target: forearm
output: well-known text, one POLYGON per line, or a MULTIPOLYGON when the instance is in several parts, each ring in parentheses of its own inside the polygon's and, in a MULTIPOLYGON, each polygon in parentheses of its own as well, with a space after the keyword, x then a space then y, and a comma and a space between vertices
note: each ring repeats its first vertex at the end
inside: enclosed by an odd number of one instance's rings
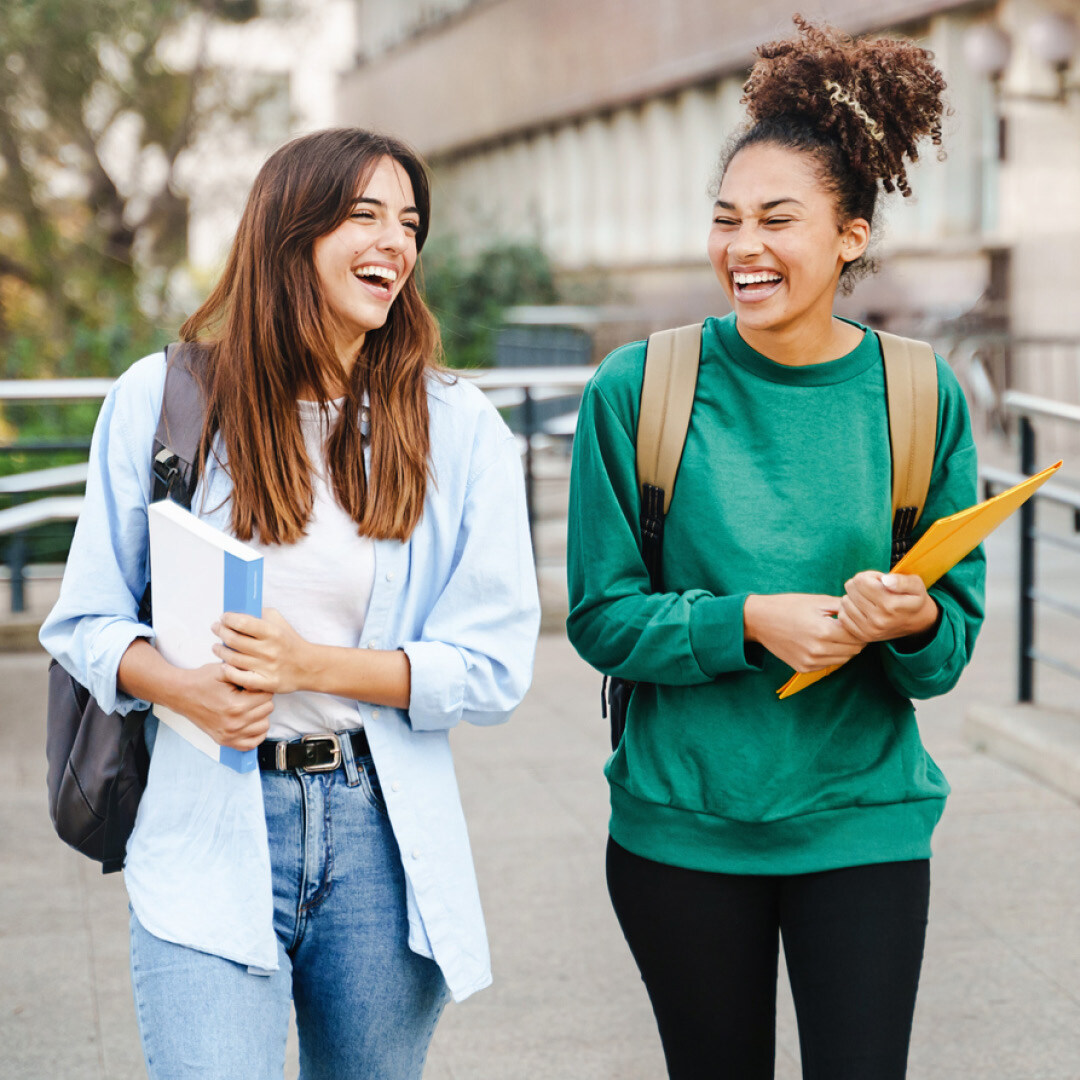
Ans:
POLYGON ((411 678, 410 661, 403 650, 376 650, 307 644, 303 660, 301 685, 297 688, 407 710, 410 700, 411 678))
POLYGON ((242 750, 251 749, 265 739, 273 706, 272 695, 264 692, 249 692, 228 681, 222 664, 212 663, 192 669, 183 669, 170 664, 144 638, 132 643, 121 658, 117 676, 117 686, 126 693, 164 707, 190 720, 220 744, 242 750))
POLYGON ((570 641, 584 660, 604 673, 630 679, 672 685, 694 685, 708 682, 722 674, 750 670, 758 665, 755 658, 747 655, 744 643, 742 612, 744 596, 716 597, 698 589, 680 593, 654 593, 595 600, 577 599, 578 591, 571 569, 571 608, 566 627, 570 641))
POLYGON ((133 697, 169 708, 177 712, 186 713, 182 700, 185 672, 166 661, 152 644, 144 638, 138 638, 130 644, 121 658, 117 673, 117 686, 119 690, 133 697))

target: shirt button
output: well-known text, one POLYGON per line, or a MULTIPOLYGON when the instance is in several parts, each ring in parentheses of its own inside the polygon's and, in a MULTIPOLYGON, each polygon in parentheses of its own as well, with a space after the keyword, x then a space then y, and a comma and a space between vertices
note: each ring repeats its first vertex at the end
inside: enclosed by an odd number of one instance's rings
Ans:
POLYGON ((388 582, 392 582, 395 576, 393 571, 389 571, 386 575, 386 579, 388 582))
POLYGON ((400 781, 396 780, 391 784, 391 790, 398 793, 401 789, 401 785, 400 781))
POLYGON ((414 848, 411 853, 414 860, 419 860, 421 856, 421 852, 419 848, 414 848))
POLYGON ((380 710, 376 709, 372 709, 371 716, 374 720, 378 718, 380 714, 380 710))
POLYGON ((374 649, 378 647, 378 642, 374 640, 367 642, 366 648, 370 649, 374 649))

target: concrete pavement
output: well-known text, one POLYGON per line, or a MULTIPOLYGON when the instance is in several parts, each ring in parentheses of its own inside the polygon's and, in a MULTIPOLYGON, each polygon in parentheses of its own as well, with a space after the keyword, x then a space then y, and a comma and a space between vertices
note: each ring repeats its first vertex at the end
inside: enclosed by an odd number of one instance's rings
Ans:
MULTIPOLYGON (((436 1035, 425 1077, 434 1080, 646 1080, 665 1075, 647 999, 607 901, 603 872, 607 792, 601 773, 608 737, 599 713, 599 681, 557 633, 540 641, 534 688, 510 724, 498 729, 461 729, 452 736, 492 943, 496 984, 462 1005, 449 1007, 436 1035)), ((974 751, 962 734, 964 714, 974 704, 1004 705, 1013 699, 1014 538, 1007 528, 992 539, 988 620, 973 662, 952 696, 918 706, 925 741, 955 788, 935 842, 930 926, 911 1055, 910 1080, 1080 1080, 1080 805, 1028 775, 974 751)), ((127 1080, 143 1076, 127 974, 126 903, 120 876, 103 877, 53 836, 45 807, 43 736, 45 656, 29 653, 0 655, 0 1005, 1 1074, 11 1080, 127 1080)), ((799 1077, 797 1039, 790 999, 781 974, 777 1078, 799 1077)), ((1076 713, 1078 684, 1040 668, 1039 699, 1076 713)), ((1045 643, 1075 650, 1075 630, 1050 621, 1045 643)), ((1077 580, 1074 566, 1049 560, 1041 571, 1057 585, 1077 580)), ((556 575, 549 573, 549 596, 557 594, 556 575)))

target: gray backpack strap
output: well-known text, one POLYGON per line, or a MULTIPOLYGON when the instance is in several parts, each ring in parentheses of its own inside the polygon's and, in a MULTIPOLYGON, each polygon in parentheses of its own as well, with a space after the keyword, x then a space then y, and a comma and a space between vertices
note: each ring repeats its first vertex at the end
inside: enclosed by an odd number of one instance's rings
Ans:
POLYGON ((167 496, 189 508, 200 474, 199 447, 201 442, 206 410, 200 375, 206 361, 206 349, 202 344, 186 342, 166 346, 166 376, 162 405, 153 445, 153 468, 154 486, 152 502, 167 496))
POLYGON ((912 532, 921 515, 928 493, 936 447, 938 403, 937 362, 932 346, 879 331, 885 371, 892 464, 893 564, 906 553, 912 532))
POLYGON ((640 492, 640 519, 643 556, 654 590, 659 592, 664 517, 668 511, 693 407, 701 348, 702 323, 654 333, 648 339, 637 432, 637 475, 640 492))

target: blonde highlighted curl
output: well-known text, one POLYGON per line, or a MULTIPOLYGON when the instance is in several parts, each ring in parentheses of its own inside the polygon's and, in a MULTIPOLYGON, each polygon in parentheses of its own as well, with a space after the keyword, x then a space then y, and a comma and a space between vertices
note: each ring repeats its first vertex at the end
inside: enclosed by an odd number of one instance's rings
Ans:
POLYGON ((928 137, 934 146, 941 146, 945 82, 930 52, 909 41, 881 37, 856 40, 834 28, 815 26, 799 14, 793 17, 800 37, 762 44, 757 50, 758 58, 745 85, 742 100, 753 123, 782 116, 805 121, 840 146, 851 169, 868 182, 880 181, 886 193, 898 188, 905 197, 911 194, 905 163, 918 161, 918 144, 928 137))

